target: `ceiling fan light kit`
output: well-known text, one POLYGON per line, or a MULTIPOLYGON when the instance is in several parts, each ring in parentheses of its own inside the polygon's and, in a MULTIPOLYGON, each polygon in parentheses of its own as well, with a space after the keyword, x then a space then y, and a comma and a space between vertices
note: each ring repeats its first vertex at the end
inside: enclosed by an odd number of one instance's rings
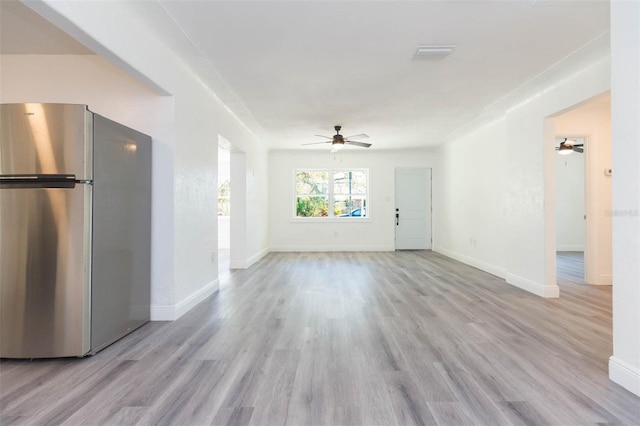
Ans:
POLYGON ((334 144, 333 144, 331 149, 331 153, 335 153, 341 150, 344 146, 344 144, 342 143, 336 143, 334 144))
POLYGON ((571 146, 565 145, 561 145, 558 149, 558 154, 563 155, 568 155, 573 153, 573 150, 571 146))

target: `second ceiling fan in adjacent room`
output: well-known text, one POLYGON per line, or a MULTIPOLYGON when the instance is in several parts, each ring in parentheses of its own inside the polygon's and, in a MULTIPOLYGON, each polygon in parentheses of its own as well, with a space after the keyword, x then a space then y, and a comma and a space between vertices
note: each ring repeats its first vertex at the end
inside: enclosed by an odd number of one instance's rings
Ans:
POLYGON ((583 144, 578 144, 575 140, 571 140, 567 138, 564 138, 564 141, 560 142, 560 146, 554 149, 559 152, 557 154, 566 155, 570 154, 574 152, 583 153, 584 151, 583 144))

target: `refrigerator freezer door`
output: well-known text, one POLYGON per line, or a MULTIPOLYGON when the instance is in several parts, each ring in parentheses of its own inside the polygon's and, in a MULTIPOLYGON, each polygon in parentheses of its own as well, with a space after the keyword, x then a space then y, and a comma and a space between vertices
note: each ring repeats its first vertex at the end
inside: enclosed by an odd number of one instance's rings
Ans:
POLYGON ((92 161, 91 140, 93 120, 91 114, 84 105, 30 103, 32 104, 0 104, 0 175, 27 175, 60 174, 75 175, 78 180, 92 180, 92 161))
POLYGON ((90 285, 90 247, 91 185, 77 185, 72 189, 54 188, 24 189, 0 189, 0 358, 42 358, 86 355, 90 348, 90 285))
POLYGON ((151 137, 95 114, 94 119, 94 149, 93 246, 92 287, 92 352, 98 351, 148 321, 150 314, 150 245, 151 221, 151 137))

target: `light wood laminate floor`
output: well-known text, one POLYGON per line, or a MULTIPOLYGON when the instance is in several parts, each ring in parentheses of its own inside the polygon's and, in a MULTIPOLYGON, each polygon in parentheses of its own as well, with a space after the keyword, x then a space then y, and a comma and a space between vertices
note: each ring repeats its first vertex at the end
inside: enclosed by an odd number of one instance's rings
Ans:
POLYGON ((431 252, 409 251, 393 253, 272 253, 247 270, 234 271, 222 290, 173 323, 152 322, 96 355, 84 359, 32 361, 3 361, 0 365, 1 424, 228 425, 410 425, 414 424, 553 425, 639 424, 640 399, 608 380, 607 363, 611 352, 611 288, 563 284, 561 299, 543 299, 518 289, 493 276, 431 252))
POLYGON ((559 287, 566 283, 575 284, 585 284, 584 277, 584 253, 575 251, 556 252, 557 268, 557 280, 559 287))

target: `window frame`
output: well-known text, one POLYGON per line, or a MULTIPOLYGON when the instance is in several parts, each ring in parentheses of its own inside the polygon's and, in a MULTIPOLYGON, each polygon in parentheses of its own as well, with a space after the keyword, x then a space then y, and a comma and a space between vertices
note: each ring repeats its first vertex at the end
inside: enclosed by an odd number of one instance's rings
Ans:
POLYGON ((295 168, 292 174, 293 191, 292 204, 292 222, 327 222, 354 223, 371 222, 370 198, 371 188, 369 168, 295 168), (364 195, 364 200, 366 200, 366 216, 362 217, 346 216, 342 217, 333 215, 333 209, 335 198, 334 177, 337 172, 364 172, 366 179, 366 191, 364 195), (327 186, 328 188, 327 196, 329 209, 329 215, 320 217, 305 217, 297 216, 297 201, 298 195, 296 185, 298 172, 327 172, 329 178, 327 186))

